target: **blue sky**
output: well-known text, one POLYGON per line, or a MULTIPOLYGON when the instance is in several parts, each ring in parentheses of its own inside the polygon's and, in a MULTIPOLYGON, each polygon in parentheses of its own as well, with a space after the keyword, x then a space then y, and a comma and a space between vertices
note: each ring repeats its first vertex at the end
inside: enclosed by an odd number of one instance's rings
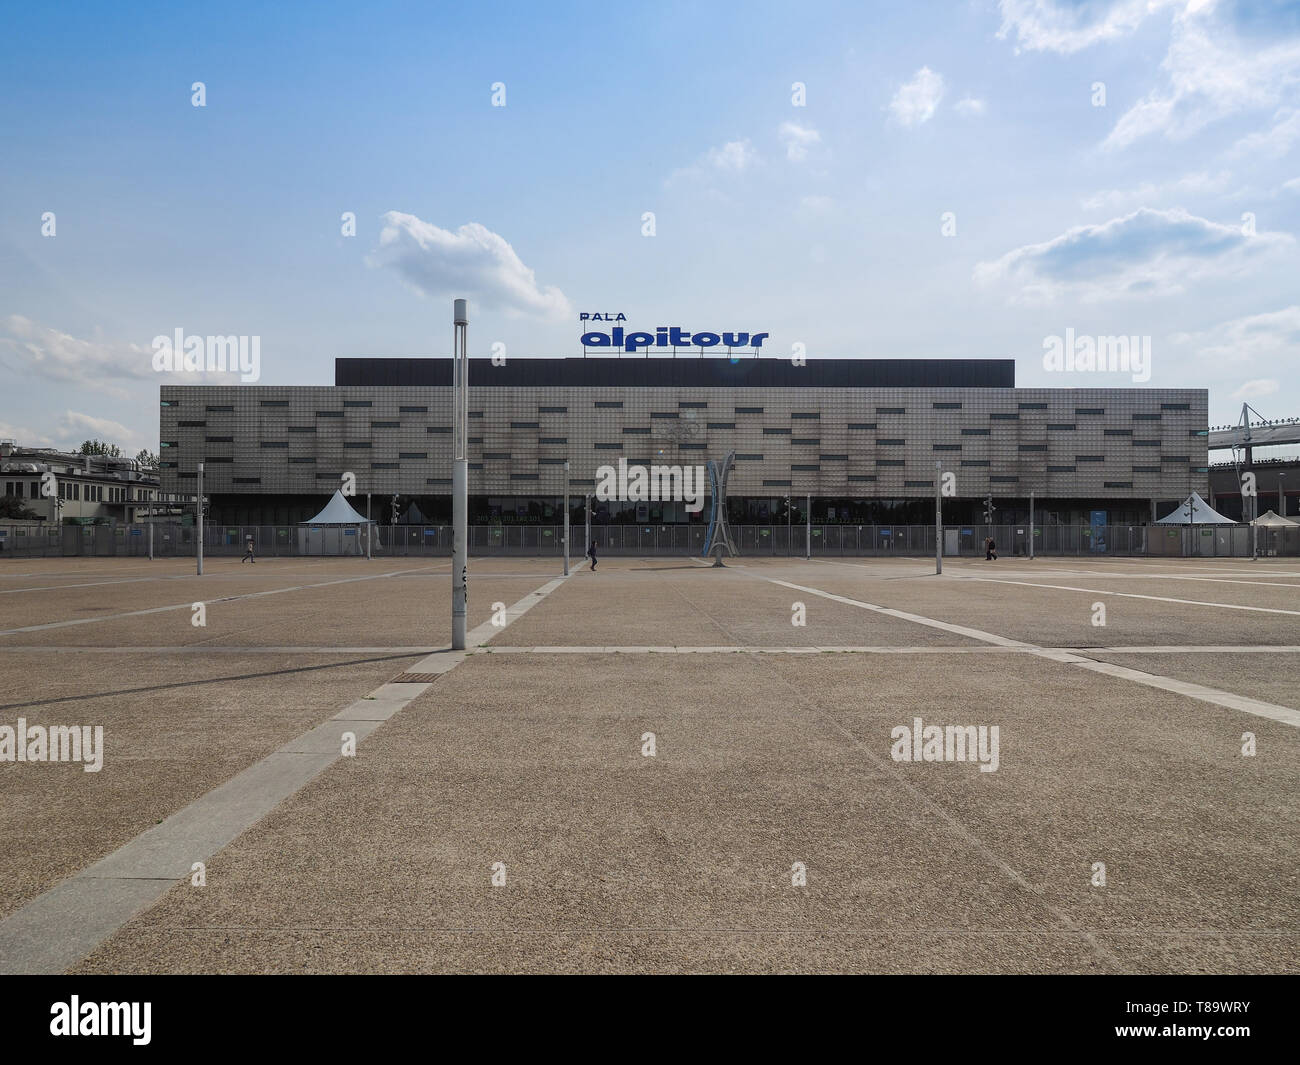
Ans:
POLYGON ((966 3, 365 4, 258 5, 68 4, 10 8, 0 59, 0 437, 60 446, 98 435, 132 449, 157 446, 157 385, 150 342, 161 334, 260 336, 260 384, 330 384, 335 355, 447 353, 451 297, 471 299, 471 354, 504 343, 508 358, 579 353, 579 312, 625 312, 631 326, 768 332, 771 358, 802 344, 809 357, 1015 356, 1021 386, 1128 386, 1131 374, 1048 372, 1043 345, 1055 335, 1151 337, 1150 387, 1209 387, 1212 423, 1233 422, 1244 398, 1267 417, 1300 416, 1300 3, 979 0, 966 3), (356 214, 356 236, 341 234, 343 212, 356 214), (192 83, 204 82, 205 107, 192 106, 192 83), (493 106, 493 83, 505 84, 505 107, 493 106))

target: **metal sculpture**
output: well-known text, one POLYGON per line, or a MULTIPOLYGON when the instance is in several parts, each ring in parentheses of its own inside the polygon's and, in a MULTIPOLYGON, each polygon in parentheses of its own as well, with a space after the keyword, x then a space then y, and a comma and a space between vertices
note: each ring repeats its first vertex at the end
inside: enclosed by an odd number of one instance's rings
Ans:
POLYGON ((732 450, 721 463, 711 459, 707 463, 711 492, 711 504, 708 530, 701 557, 708 557, 711 552, 715 553, 714 567, 723 567, 722 552, 724 547, 731 558, 739 555, 730 532, 726 503, 728 478, 734 466, 736 452, 732 450))

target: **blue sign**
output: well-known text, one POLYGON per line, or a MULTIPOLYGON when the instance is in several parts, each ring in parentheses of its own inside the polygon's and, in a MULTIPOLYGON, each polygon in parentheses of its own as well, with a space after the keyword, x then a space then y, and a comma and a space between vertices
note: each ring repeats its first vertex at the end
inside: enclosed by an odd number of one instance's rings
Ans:
POLYGON ((630 352, 649 347, 665 348, 692 347, 706 348, 720 345, 727 348, 761 348, 763 341, 769 337, 770 333, 728 332, 698 332, 693 334, 678 327, 658 327, 654 333, 639 331, 626 332, 622 326, 616 326, 609 333, 599 332, 586 332, 580 338, 584 347, 603 347, 618 348, 630 352))
POLYGON ((1106 541, 1106 533, 1108 512, 1103 510, 1092 510, 1090 514, 1090 527, 1088 531, 1090 536, 1090 549, 1094 552, 1106 552, 1107 548, 1106 541))

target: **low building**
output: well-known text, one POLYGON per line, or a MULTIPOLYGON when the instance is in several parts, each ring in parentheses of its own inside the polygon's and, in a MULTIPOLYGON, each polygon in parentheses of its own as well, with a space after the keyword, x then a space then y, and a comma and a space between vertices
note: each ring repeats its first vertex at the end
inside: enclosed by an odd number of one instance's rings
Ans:
POLYGON ((39 521, 54 524, 130 524, 150 520, 179 520, 185 512, 182 493, 161 488, 157 471, 130 458, 70 453, 44 448, 23 447, 12 440, 0 442, 0 486, 4 496, 17 501, 39 521))
POLYGON ((1209 500, 1216 510, 1238 521, 1248 521, 1253 513, 1262 513, 1270 509, 1279 515, 1294 518, 1300 516, 1300 459, 1294 457, 1260 458, 1252 457, 1248 464, 1244 461, 1211 463, 1209 500), (1254 502, 1243 496, 1243 474, 1253 474, 1255 495, 1254 502))
MULTIPOLYGON (((575 519, 604 465, 698 465, 736 451, 728 505, 736 523, 800 520, 808 502, 817 523, 932 523, 936 477, 951 473, 953 494, 943 502, 946 522, 976 522, 991 497, 999 521, 1022 521, 1033 493, 1040 521, 1066 524, 1143 524, 1195 491, 1208 493, 1206 389, 1090 388, 1016 388, 1013 359, 816 359, 803 366, 777 358, 603 356, 470 361, 469 430, 470 524, 558 522, 567 463, 575 519)), ((214 523, 283 524, 307 520, 351 473, 362 511, 368 494, 375 519, 385 523, 415 514, 428 524, 449 522, 452 454, 452 361, 447 358, 339 358, 333 386, 162 386, 160 397, 160 487, 172 494, 193 493, 201 461, 214 523)), ((596 522, 654 524, 705 520, 678 502, 594 503, 596 522)))

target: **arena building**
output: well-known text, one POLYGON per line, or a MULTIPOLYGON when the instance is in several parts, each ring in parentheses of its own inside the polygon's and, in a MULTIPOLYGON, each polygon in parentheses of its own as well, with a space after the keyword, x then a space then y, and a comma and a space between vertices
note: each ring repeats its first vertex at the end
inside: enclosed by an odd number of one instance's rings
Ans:
MULTIPOLYGON (((559 522, 567 473, 575 522, 604 465, 699 465, 737 453, 729 488, 729 512, 735 523, 802 521, 808 501, 815 523, 933 523, 936 475, 953 473, 955 495, 944 500, 945 523, 978 522, 990 497, 1001 521, 1023 520, 1033 492, 1040 523, 1145 524, 1193 492, 1208 493, 1206 389, 1016 388, 1014 359, 810 359, 805 366, 777 357, 602 355, 470 361, 470 525, 559 522)), ((309 520, 351 472, 362 514, 369 495, 375 520, 430 524, 450 521, 453 368, 451 358, 338 358, 332 386, 162 386, 160 400, 161 479, 164 492, 193 493, 198 462, 203 461, 212 521, 243 525, 284 524, 309 520)), ((671 501, 592 502, 595 523, 702 523, 708 516, 671 501)))

